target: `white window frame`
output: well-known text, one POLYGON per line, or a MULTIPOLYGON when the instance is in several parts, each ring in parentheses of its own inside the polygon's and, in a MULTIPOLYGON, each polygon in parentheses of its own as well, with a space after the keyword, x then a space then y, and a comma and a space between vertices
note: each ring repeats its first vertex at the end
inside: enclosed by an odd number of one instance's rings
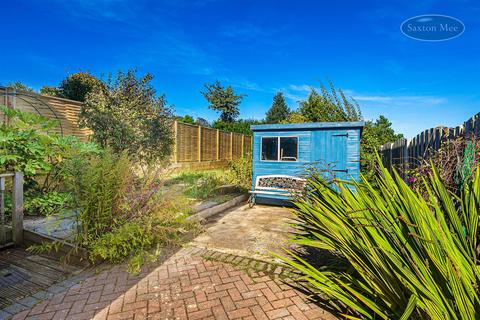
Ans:
POLYGON ((261 136, 260 139, 260 161, 263 162, 299 162, 299 136, 261 136), (296 138, 297 140, 297 155, 296 160, 281 160, 280 155, 281 148, 280 145, 280 138, 296 138), (264 160, 262 159, 263 141, 264 138, 277 138, 277 149, 278 147, 277 154, 277 160, 264 160))

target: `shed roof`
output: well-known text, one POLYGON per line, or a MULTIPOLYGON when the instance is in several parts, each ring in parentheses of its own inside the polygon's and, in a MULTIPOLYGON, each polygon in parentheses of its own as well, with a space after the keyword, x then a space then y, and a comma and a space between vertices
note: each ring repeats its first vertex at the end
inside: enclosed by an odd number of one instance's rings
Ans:
POLYGON ((309 130, 313 129, 334 128, 361 128, 365 125, 365 121, 358 121, 356 122, 317 122, 303 123, 281 124, 273 124, 251 125, 250 127, 252 131, 283 130, 302 130, 304 129, 309 130))

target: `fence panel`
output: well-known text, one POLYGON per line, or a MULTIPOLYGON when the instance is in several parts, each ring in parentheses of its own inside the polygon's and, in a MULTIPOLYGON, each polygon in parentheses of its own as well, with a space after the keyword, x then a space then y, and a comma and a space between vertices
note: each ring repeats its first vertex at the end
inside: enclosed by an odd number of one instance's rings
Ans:
POLYGON ((231 153, 230 154, 231 146, 231 134, 226 132, 220 131, 219 134, 219 160, 226 160, 230 159, 231 153))
POLYGON ((242 151, 243 145, 243 134, 233 133, 232 140, 232 159, 236 159, 241 158, 243 154, 243 149, 242 151))
POLYGON ((199 131, 198 126, 182 123, 178 123, 177 125, 176 140, 177 162, 193 162, 199 160, 199 131))
POLYGON ((217 154, 217 131, 218 130, 204 127, 201 127, 201 161, 211 161, 216 160, 217 154))
POLYGON ((220 162, 238 158, 251 154, 251 136, 235 133, 226 132, 215 129, 174 121, 174 130, 175 146, 172 159, 174 163, 211 162, 220 162))
POLYGON ((392 143, 388 143, 381 146, 379 150, 383 164, 391 171, 391 168, 396 168, 405 178, 407 169, 412 169, 416 167, 420 164, 421 160, 433 155, 435 151, 440 149, 443 142, 461 137, 469 138, 476 137, 480 137, 480 112, 455 128, 441 127, 426 129, 410 140, 404 139, 400 139, 392 143))
MULTIPOLYGON (((12 90, 12 88, 0 87, 0 104, 4 105, 11 108, 40 115, 52 120, 57 120, 58 124, 50 131, 65 135, 74 135, 78 137, 82 140, 86 141, 91 133, 90 129, 79 128, 78 123, 78 115, 81 110, 82 103, 80 102, 54 97, 46 96, 30 92, 12 90)), ((1 112, 0 117, 0 121, 3 122, 6 120, 1 112)))

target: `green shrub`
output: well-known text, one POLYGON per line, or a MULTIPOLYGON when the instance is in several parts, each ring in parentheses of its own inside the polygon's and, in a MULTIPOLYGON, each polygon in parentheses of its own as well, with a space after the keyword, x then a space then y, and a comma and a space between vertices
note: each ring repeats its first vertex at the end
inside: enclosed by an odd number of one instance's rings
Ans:
MULTIPOLYGON (((54 172, 56 176, 58 166, 67 159, 80 154, 88 154, 97 153, 98 149, 95 144, 79 141, 79 139, 73 136, 63 136, 50 132, 52 128, 56 126, 57 122, 48 119, 34 114, 0 106, 0 110, 9 120, 9 122, 0 124, 0 170, 5 171, 20 171, 24 173, 28 183, 32 183, 33 177, 43 174, 48 174, 43 182, 43 186, 38 189, 42 191, 47 190, 52 192, 50 173, 54 172)), ((53 184, 58 187, 58 182, 53 184)))
POLYGON ((126 154, 119 156, 107 151, 87 162, 83 161, 72 163, 70 171, 78 170, 79 174, 76 179, 70 181, 80 212, 79 218, 81 227, 80 233, 77 240, 80 245, 90 250, 90 257, 92 261, 100 258, 116 264, 128 259, 129 271, 138 271, 142 264, 156 258, 160 248, 166 245, 180 245, 188 238, 189 234, 197 230, 196 223, 187 221, 186 217, 190 214, 190 203, 180 191, 164 188, 164 177, 157 171, 145 171, 141 178, 132 173, 133 165, 126 154))
POLYGON ((225 179, 221 176, 225 173, 217 171, 184 171, 174 177, 174 178, 170 180, 170 183, 179 184, 184 184, 183 189, 186 196, 193 199, 203 200, 215 195, 218 188, 226 183, 225 179))
POLYGON ((65 209, 71 206, 73 199, 71 193, 64 193, 53 191, 52 192, 36 194, 32 195, 26 195, 25 199, 24 208, 26 213, 33 215, 37 214, 46 216, 62 212, 65 209))
POLYGON ((116 263, 121 262, 135 253, 151 246, 154 239, 153 233, 150 226, 148 225, 132 222, 127 222, 102 235, 94 241, 91 247, 91 256, 92 260, 99 257, 110 262, 116 263))
POLYGON ((252 184, 252 160, 251 156, 248 156, 236 159, 229 162, 229 166, 228 175, 230 181, 235 184, 245 189, 250 189, 252 184))
POLYGON ((80 238, 81 243, 87 244, 105 233, 115 227, 122 216, 120 212, 126 190, 127 183, 132 183, 132 165, 126 155, 115 155, 107 150, 97 157, 93 158, 87 162, 80 161, 84 168, 77 168, 80 172, 70 180, 70 188, 74 193, 77 206, 81 209, 79 219, 81 223, 80 238))
POLYGON ((449 193, 434 167, 424 181, 427 198, 414 191, 396 174, 393 178, 384 167, 376 178, 378 188, 374 188, 364 177, 361 184, 355 184, 356 192, 339 183, 332 187, 318 176, 313 176, 308 183, 309 191, 306 197, 297 201, 298 231, 296 242, 312 249, 330 250, 340 255, 345 261, 344 269, 331 265, 316 267, 307 260, 293 253, 293 259, 286 261, 304 274, 306 288, 347 319, 480 319, 480 300, 479 296, 480 268, 476 263, 476 247, 480 205, 480 168, 475 174, 470 183, 464 186, 460 197, 449 193))
POLYGON ((198 179, 197 182, 186 188, 185 193, 186 197, 202 200, 206 199, 216 194, 217 188, 223 184, 220 178, 214 174, 205 174, 202 178, 198 179))

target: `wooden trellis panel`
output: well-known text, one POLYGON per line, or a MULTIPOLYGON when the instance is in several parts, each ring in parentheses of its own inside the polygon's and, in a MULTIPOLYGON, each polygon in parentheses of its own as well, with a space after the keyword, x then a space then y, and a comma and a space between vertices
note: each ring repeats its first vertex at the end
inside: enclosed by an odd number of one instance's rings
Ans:
POLYGON ((230 137, 231 139, 231 134, 226 132, 220 131, 219 134, 219 160, 226 160, 230 159, 230 153, 231 147, 230 149, 231 143, 230 145, 231 142, 230 137))
POLYGON ((176 142, 177 156, 177 162, 190 162, 199 161, 199 142, 198 144, 199 137, 199 133, 198 126, 181 123, 178 123, 177 126, 176 142))
POLYGON ((232 150, 232 159, 237 159, 241 157, 242 157, 242 134, 234 133, 233 134, 232 141, 233 145, 232 150))
MULTIPOLYGON (((82 103, 76 101, 55 97, 45 96, 31 92, 21 91, 16 91, 10 88, 0 87, 0 104, 4 105, 11 108, 39 115, 58 122, 56 126, 50 130, 63 135, 74 135, 85 141, 88 140, 91 130, 84 128, 79 128, 78 121, 78 115, 81 111, 82 103)), ((2 113, 0 113, 0 121, 6 121, 2 113)))
POLYGON ((215 129, 208 128, 204 127, 201 127, 201 161, 211 161, 216 160, 217 153, 217 149, 216 145, 217 141, 217 130, 215 129))

